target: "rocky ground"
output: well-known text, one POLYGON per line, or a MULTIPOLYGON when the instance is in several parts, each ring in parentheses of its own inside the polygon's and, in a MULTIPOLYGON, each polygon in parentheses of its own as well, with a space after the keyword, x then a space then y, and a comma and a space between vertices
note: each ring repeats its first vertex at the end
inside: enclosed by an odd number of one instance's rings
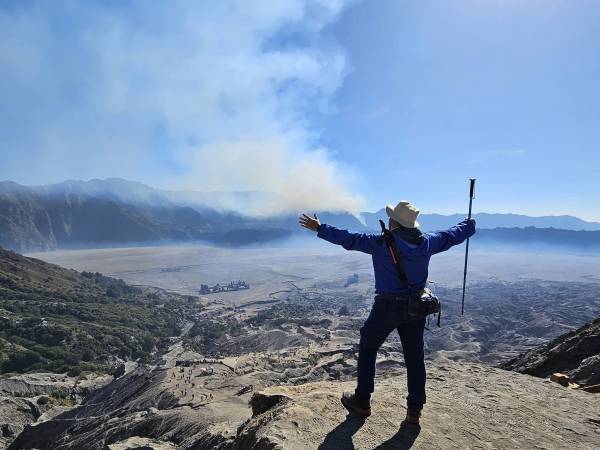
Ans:
MULTIPOLYGON (((35 376, 25 375, 3 381, 11 390, 4 400, 4 424, 11 424, 3 441, 6 446, 27 424, 32 423, 16 440, 12 448, 133 448, 137 445, 152 448, 245 448, 252 423, 252 408, 247 405, 257 391, 271 392, 275 389, 289 389, 293 387, 331 381, 329 396, 336 399, 340 391, 355 376, 358 332, 369 310, 370 295, 361 284, 348 288, 333 282, 298 288, 273 296, 269 302, 238 306, 213 303, 194 315, 184 327, 180 338, 172 338, 171 350, 153 364, 144 364, 105 387, 88 395, 51 397, 53 408, 38 405, 38 396, 48 392, 21 392, 19 378, 35 376)), ((461 320, 452 309, 456 307, 455 290, 441 289, 447 305, 444 327, 427 332, 428 358, 432 361, 433 375, 430 386, 434 389, 439 378, 460 380, 473 366, 452 365, 451 359, 490 359, 503 357, 505 349, 533 346, 544 339, 536 336, 551 335, 568 328, 575 318, 563 315, 558 307, 549 307, 543 319, 537 318, 538 328, 528 323, 527 314, 535 315, 534 306, 540 305, 546 296, 559 292, 561 288, 550 283, 528 293, 528 283, 518 285, 490 284, 484 298, 485 285, 473 289, 483 298, 476 308, 478 313, 461 320), (493 300, 507 295, 515 306, 503 315, 492 309, 501 307, 493 300), (446 376, 434 367, 445 364, 457 373, 446 376), (511 317, 512 310, 521 312, 521 317, 511 317)), ((397 336, 391 335, 380 351, 378 361, 378 375, 389 380, 403 373, 402 350, 397 336)), ((575 314, 586 316, 597 299, 590 300, 595 284, 577 284, 571 290, 575 314)), ((480 380, 481 387, 466 388, 468 401, 475 405, 475 394, 496 395, 495 388, 505 382, 500 378, 513 376, 505 372, 491 372, 495 377, 480 380)), ((64 375, 53 375, 51 390, 61 390, 64 375)), ((515 392, 533 405, 544 398, 515 392)), ((403 389, 403 378, 385 382, 395 389, 403 389)), ((489 445, 511 447, 498 441, 489 445)), ((377 439, 382 442, 389 438, 382 434, 377 439)), ((298 448, 313 448, 298 442, 298 448)), ((466 386, 466 382, 457 381, 457 386, 466 386)), ((431 416, 433 423, 442 419, 431 416)))
MULTIPOLYGON (((178 335, 162 336, 161 346, 149 347, 142 358, 110 376, 98 377, 87 371, 76 376, 64 374, 38 374, 6 375, 0 382, 0 447, 50 449, 143 449, 206 448, 237 449, 254 448, 405 448, 411 445, 424 448, 484 448, 547 447, 591 448, 600 435, 599 396, 566 389, 543 380, 490 367, 572 330, 595 317, 600 306, 597 282, 554 282, 539 280, 475 282, 470 286, 466 316, 460 316, 460 289, 439 285, 437 291, 444 303, 441 329, 432 326, 426 333, 426 355, 430 369, 429 398, 422 431, 401 426, 405 393, 402 350, 398 337, 392 333, 378 354, 377 373, 380 378, 374 404, 375 415, 365 421, 347 419, 338 401, 343 389, 351 389, 355 374, 359 329, 368 314, 372 301, 372 277, 353 273, 353 264, 317 278, 293 276, 288 264, 275 285, 266 282, 246 302, 213 296, 199 299, 176 296, 169 311, 166 291, 142 289, 146 296, 135 304, 144 314, 118 312, 121 305, 131 306, 121 298, 94 303, 101 312, 110 307, 116 310, 101 324, 107 332, 96 335, 99 343, 119 329, 114 320, 128 320, 120 343, 129 345, 141 325, 162 317, 172 318, 178 335)), ((568 337, 553 355, 558 362, 565 352, 577 360, 582 349, 589 349, 589 339, 575 346, 568 337)), ((66 274, 56 266, 48 268, 33 260, 21 262, 69 276, 86 286, 92 282, 73 271, 66 274)), ((35 342, 4 330, 7 343, 39 349, 35 342)), ((89 328, 91 323, 73 320, 71 327, 89 328)), ((43 315, 51 326, 62 317, 43 315)), ((36 323, 29 328, 45 331, 48 326, 36 323)), ((6 294, 5 304, 22 302, 6 294)), ((17 331, 20 318, 10 316, 17 331)), ((77 306, 80 296, 75 291, 72 303, 77 306)), ((46 299, 37 299, 39 305, 46 307, 46 299)), ((43 357, 52 362, 50 349, 43 357)), ((77 363, 88 369, 86 361, 77 363)))
POLYGON ((182 448, 195 449, 350 449, 444 448, 594 448, 600 441, 600 396, 568 389, 549 381, 482 365, 466 363, 430 364, 429 369, 428 401, 420 429, 402 424, 404 413, 405 382, 403 375, 379 378, 373 404, 373 415, 365 420, 347 415, 339 400, 342 391, 352 389, 353 382, 320 382, 291 386, 274 386, 254 391, 247 384, 254 381, 251 375, 237 375, 221 361, 200 363, 192 367, 172 367, 140 368, 89 397, 83 405, 42 423, 28 427, 12 444, 11 449, 114 449, 137 448, 162 449, 182 448), (174 395, 183 383, 186 393, 184 397, 174 395), (210 365, 214 369, 210 375, 204 373, 210 365))
MULTIPOLYGON (((434 320, 426 334, 426 355, 432 359, 466 360, 497 365, 570 331, 596 318, 600 309, 600 283, 570 283, 539 280, 530 280, 511 283, 497 281, 476 283, 469 287, 465 316, 460 315, 461 290, 442 286, 435 288, 443 304, 442 328, 437 328, 434 320)), ((213 355, 230 355, 318 344, 331 340, 338 340, 348 345, 358 340, 359 329, 369 312, 374 297, 368 281, 362 280, 355 285, 344 287, 345 278, 334 281, 315 283, 272 297, 272 303, 247 305, 225 308, 209 308, 198 316, 197 325, 190 331, 190 337, 199 344, 203 353, 213 355)), ((393 332, 387 340, 390 351, 401 352, 398 338, 393 332)))
POLYGON ((112 381, 112 377, 108 375, 81 377, 70 377, 64 374, 41 373, 14 376, 9 378, 0 379, 0 448, 5 448, 28 424, 38 421, 42 422, 71 409, 89 393, 112 381))
POLYGON ((553 373, 558 372, 568 375, 574 382, 586 386, 600 385, 600 317, 592 322, 578 329, 554 339, 546 344, 531 350, 504 364, 503 368, 541 377, 547 377, 553 373))
POLYGON ((406 393, 403 376, 380 380, 377 385, 373 403, 373 415, 365 420, 354 416, 349 416, 338 400, 344 390, 353 390, 354 384, 325 382, 292 387, 269 388, 253 397, 254 417, 240 428, 235 442, 240 448, 331 449, 398 449, 411 447, 427 449, 474 448, 596 448, 600 439, 600 397, 566 389, 553 383, 476 364, 451 363, 429 366, 428 400, 420 428, 401 423, 405 413, 403 402, 406 393))

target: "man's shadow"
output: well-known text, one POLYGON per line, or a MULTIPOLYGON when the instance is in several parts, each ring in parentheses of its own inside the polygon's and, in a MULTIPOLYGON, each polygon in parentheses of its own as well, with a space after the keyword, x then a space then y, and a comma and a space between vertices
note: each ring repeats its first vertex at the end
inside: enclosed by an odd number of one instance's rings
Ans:
POLYGON ((403 421, 397 433, 389 439, 375 448, 375 450, 409 450, 413 445, 421 430, 420 426, 403 421))
POLYGON ((330 431, 318 448, 318 450, 339 450, 354 449, 354 445, 351 437, 362 427, 367 417, 352 414, 348 414, 343 422, 330 431))
MULTIPOLYGON (((330 431, 318 448, 318 450, 353 450, 355 447, 352 438, 357 431, 362 427, 366 420, 366 418, 358 415, 348 414, 343 422, 330 431)), ((376 450, 406 450, 412 447, 421 430, 420 426, 412 424, 406 422, 402 422, 397 433, 386 441, 376 447, 376 450)))

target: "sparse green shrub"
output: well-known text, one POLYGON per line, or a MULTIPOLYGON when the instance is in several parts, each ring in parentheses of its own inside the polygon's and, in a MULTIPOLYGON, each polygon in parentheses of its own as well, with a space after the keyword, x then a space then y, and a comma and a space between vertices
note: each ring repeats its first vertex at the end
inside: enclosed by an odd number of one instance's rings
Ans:
POLYGON ((82 356, 82 360, 86 362, 88 362, 93 361, 95 356, 94 351, 90 348, 86 348, 88 349, 85 349, 82 356))
POLYGON ((3 361, 1 366, 2 372, 22 372, 24 371, 34 364, 40 362, 41 356, 36 352, 29 350, 18 352, 10 354, 7 360, 3 361))
POLYGON ((149 353, 153 351, 155 345, 155 341, 153 337, 148 335, 145 335, 142 339, 142 349, 147 353, 149 353))
POLYGON ((73 366, 67 373, 67 375, 70 377, 75 377, 79 376, 82 372, 82 371, 81 367, 77 366, 73 366))
POLYGON ((5 311, 7 317, 0 317, 0 373, 20 373, 37 370, 53 371, 60 373, 94 370, 108 371, 110 358, 117 357, 150 360, 152 352, 167 350, 170 336, 178 336, 181 332, 182 318, 198 311, 202 306, 196 303, 195 297, 166 293, 146 292, 136 287, 129 286, 121 280, 106 277, 99 273, 83 272, 79 278, 75 272, 54 267, 48 273, 48 266, 30 259, 25 265, 19 265, 14 273, 9 271, 10 263, 0 255, 0 310, 5 311), (31 271, 38 271, 38 276, 23 276, 25 266, 31 271), (37 280, 44 280, 41 284, 37 280))

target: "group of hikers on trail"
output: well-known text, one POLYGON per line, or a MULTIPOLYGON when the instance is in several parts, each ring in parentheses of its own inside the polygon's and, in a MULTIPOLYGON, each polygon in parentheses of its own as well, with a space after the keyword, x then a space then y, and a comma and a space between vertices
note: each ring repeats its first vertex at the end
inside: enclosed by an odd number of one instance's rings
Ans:
POLYGON ((354 392, 344 392, 341 401, 348 410, 366 417, 371 414, 370 398, 374 390, 375 369, 377 352, 388 336, 394 329, 398 332, 402 345, 406 369, 408 397, 406 422, 418 425, 426 398, 425 386, 426 376, 423 338, 427 315, 434 312, 441 313, 436 299, 430 296, 427 289, 428 269, 431 256, 462 243, 475 233, 475 219, 468 218, 448 230, 428 233, 421 232, 417 217, 420 211, 408 201, 401 201, 394 207, 388 204, 386 211, 388 218, 388 227, 381 221, 382 235, 354 233, 320 222, 317 216, 311 217, 304 213, 298 220, 302 227, 317 232, 318 237, 349 250, 355 250, 372 255, 375 280, 375 300, 369 315, 361 329, 357 370, 357 385, 354 392))

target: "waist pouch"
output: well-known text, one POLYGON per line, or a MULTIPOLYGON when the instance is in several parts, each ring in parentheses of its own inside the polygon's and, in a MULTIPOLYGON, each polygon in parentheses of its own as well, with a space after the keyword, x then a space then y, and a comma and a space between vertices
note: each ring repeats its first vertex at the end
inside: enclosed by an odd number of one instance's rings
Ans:
POLYGON ((432 314, 438 314, 438 320, 441 309, 441 304, 438 298, 434 296, 429 288, 426 288, 409 296, 408 305, 408 316, 428 316, 432 314))
POLYGON ((426 317, 433 314, 437 314, 437 325, 440 326, 441 312, 441 303, 438 298, 433 295, 432 291, 428 288, 425 288, 417 292, 408 294, 380 294, 375 297, 388 300, 399 301, 407 301, 407 313, 408 317, 415 318, 426 317))

